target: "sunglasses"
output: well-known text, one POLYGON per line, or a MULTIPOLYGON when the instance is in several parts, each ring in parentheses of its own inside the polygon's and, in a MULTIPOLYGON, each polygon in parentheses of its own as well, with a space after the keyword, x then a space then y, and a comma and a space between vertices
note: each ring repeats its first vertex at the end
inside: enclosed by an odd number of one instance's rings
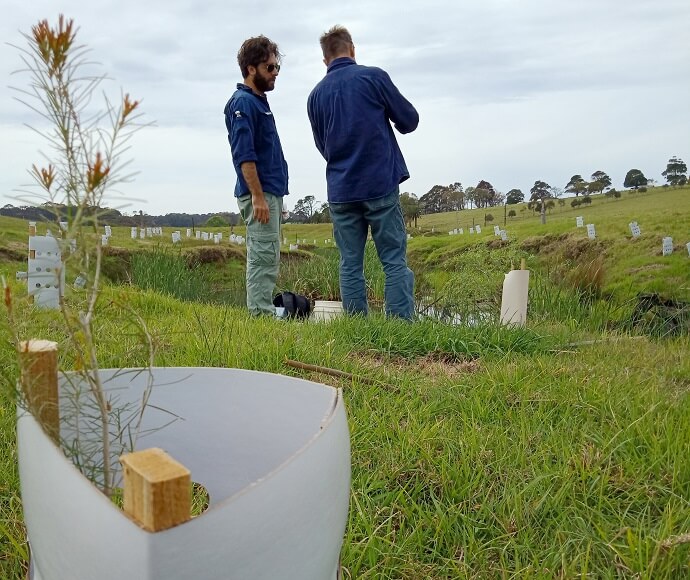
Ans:
POLYGON ((266 69, 268 73, 279 72, 281 67, 279 64, 266 64, 266 69))

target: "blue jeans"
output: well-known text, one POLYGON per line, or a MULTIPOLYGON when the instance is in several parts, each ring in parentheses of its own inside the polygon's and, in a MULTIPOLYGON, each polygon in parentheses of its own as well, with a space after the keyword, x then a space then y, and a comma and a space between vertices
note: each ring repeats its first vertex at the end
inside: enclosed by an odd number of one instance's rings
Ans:
POLYGON ((399 199, 399 189, 379 199, 345 203, 331 203, 329 207, 333 224, 335 240, 340 251, 340 290, 345 311, 350 314, 368 314, 368 306, 364 273, 364 251, 369 228, 385 274, 385 283, 384 294, 386 315, 412 320, 414 312, 414 274, 407 266, 406 254, 407 236, 403 214, 399 199))

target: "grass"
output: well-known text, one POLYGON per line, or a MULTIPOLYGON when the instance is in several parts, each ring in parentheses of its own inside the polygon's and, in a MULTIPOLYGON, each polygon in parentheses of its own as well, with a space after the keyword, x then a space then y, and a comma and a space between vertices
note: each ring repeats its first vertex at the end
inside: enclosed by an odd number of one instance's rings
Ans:
MULTIPOLYGON (((455 328, 429 321, 412 325, 379 317, 342 319, 328 325, 251 319, 239 308, 189 303, 132 288, 125 299, 148 319, 159 346, 157 366, 226 366, 299 374, 283 365, 285 357, 349 371, 357 377, 352 382, 305 372, 301 376, 344 387, 351 431, 353 473, 350 518, 343 550, 343 565, 354 578, 572 577, 579 576, 609 577, 676 578, 688 573, 688 544, 663 547, 690 528, 690 464, 685 443, 690 435, 690 364, 687 337, 659 343, 645 338, 606 342, 574 350, 565 344, 573 339, 572 333, 505 329, 491 325, 455 328)), ((24 554, 13 439, 13 411, 10 401, 3 399, 2 495, 0 520, 9 532, 3 548, 8 554, 0 563, 1 577, 21 578, 24 554)), ((119 330, 123 313, 106 297, 103 303, 101 364, 135 366, 145 362, 135 340, 119 330)), ((62 340, 52 313, 23 317, 22 333, 62 340)), ((62 364, 71 366, 70 353, 62 352, 62 364)), ((124 299, 121 290, 112 289, 112 298, 124 299)))
POLYGON ((180 253, 173 250, 168 250, 158 247, 154 251, 136 254, 132 259, 132 283, 145 290, 154 290, 160 293, 188 301, 202 301, 206 295, 204 281, 193 268, 190 269, 180 253))
MULTIPOLYGON (((540 225, 539 217, 528 210, 522 211, 524 204, 517 204, 518 217, 508 219, 505 227, 511 240, 520 247, 530 247, 530 253, 540 257, 539 250, 549 250, 542 244, 534 245, 529 242, 547 235, 554 241, 551 250, 559 249, 561 253, 588 240, 585 228, 576 228, 576 216, 583 216, 586 223, 594 223, 596 227, 597 249, 603 259, 604 275, 602 286, 604 294, 617 296, 624 301, 639 293, 656 292, 690 301, 690 269, 688 265, 688 252, 685 246, 690 240, 690 235, 687 230, 687 217, 690 213, 690 186, 679 188, 649 187, 648 193, 624 193, 620 199, 594 196, 590 206, 556 208, 547 217, 547 225, 540 225), (670 257, 661 256, 662 237, 673 237, 675 249, 670 257), (632 239, 628 224, 637 220, 642 232, 641 238, 632 239)), ((470 210, 461 212, 425 215, 418 222, 418 235, 410 242, 410 254, 413 259, 420 257, 436 266, 468 246, 493 241, 493 223, 504 227, 502 219, 488 224, 479 235, 447 236, 448 230, 461 226, 467 231, 473 220, 482 224, 485 210, 470 210), (440 235, 430 236, 433 227, 440 235)), ((549 260, 532 260, 530 267, 539 267, 549 260)), ((489 208, 490 212, 497 218, 497 212, 489 208)))
MULTIPOLYGON (((654 254, 662 227, 681 242, 685 224, 674 212, 686 212, 690 191, 658 189, 616 200, 596 199, 588 209, 555 211, 544 230, 536 217, 515 220, 511 245, 487 251, 492 232, 473 237, 415 234, 408 250, 419 280, 430 290, 448 289, 463 276, 465 285, 456 298, 465 297, 469 283, 480 278, 495 291, 507 264, 525 257, 532 272, 528 328, 509 329, 487 322, 455 327, 428 320, 410 324, 381 317, 343 318, 326 325, 252 318, 233 305, 181 300, 157 287, 107 286, 99 308, 99 358, 104 368, 145 365, 146 353, 126 322, 124 303, 144 316, 157 342, 156 365, 234 367, 296 375, 344 388, 352 445, 352 482, 349 520, 341 556, 346 578, 615 578, 672 579, 690 576, 690 457, 686 451, 690 432, 690 335, 663 338, 636 334, 622 324, 638 291, 651 288, 682 295, 688 285, 688 257, 679 251, 668 259, 654 254), (285 357, 353 373, 352 381, 285 367, 285 357), (599 240, 590 244, 574 226, 574 215, 595 216, 599 240), (643 229, 643 238, 634 241, 625 235, 627 223, 635 218, 643 229), (602 255, 603 278, 586 266, 602 255), (585 291, 593 285, 602 298, 585 291)), ((23 579, 27 555, 16 462, 12 392, 17 377, 16 360, 9 346, 4 317, 0 321, 0 578, 23 579)), ((326 247, 286 257, 282 287, 329 296, 335 293, 337 253, 326 247)), ((65 342, 56 313, 34 311, 20 300, 20 334, 65 342)), ((243 276, 243 264, 240 259, 197 266, 214 292, 243 276)), ((3 222, 1 247, 23 249, 25 222, 3 222)), ((22 262, 0 252, 0 272, 13 279, 22 262)), ((380 296, 380 274, 372 269, 371 297, 380 296)), ((71 352, 61 350, 61 365, 69 369, 75 364, 71 352)), ((206 253, 203 244, 184 242, 182 249, 206 253)), ((25 291, 19 283, 11 282, 17 297, 25 291)))

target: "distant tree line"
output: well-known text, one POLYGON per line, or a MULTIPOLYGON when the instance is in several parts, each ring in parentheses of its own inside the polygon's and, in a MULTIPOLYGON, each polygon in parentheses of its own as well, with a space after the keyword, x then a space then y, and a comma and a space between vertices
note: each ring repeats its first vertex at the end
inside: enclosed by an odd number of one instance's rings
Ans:
MULTIPOLYGON (((525 194, 518 188, 510 189, 505 195, 497 191, 489 181, 481 180, 476 185, 465 188, 459 181, 446 185, 435 185, 425 194, 420 197, 408 192, 401 193, 401 204, 407 224, 415 226, 420 215, 477 208, 488 208, 504 204, 511 205, 525 202, 525 194)), ((555 207, 555 200, 565 192, 576 197, 570 204, 574 206, 591 202, 589 195, 603 193, 610 197, 620 197, 620 192, 611 187, 612 180, 603 170, 596 170, 587 181, 579 174, 573 175, 562 190, 537 179, 530 191, 528 208, 541 214, 544 222, 546 210, 555 207)), ((128 216, 115 209, 105 208, 88 208, 92 213, 98 212, 98 222, 113 226, 130 226, 191 227, 216 224, 234 226, 241 222, 239 214, 230 212, 195 214, 173 213, 157 216, 141 212, 128 216)), ((68 219, 72 209, 67 206, 48 202, 37 206, 15 206, 8 204, 0 209, 0 215, 36 221, 52 221, 68 219)), ((319 203, 312 194, 298 200, 286 219, 287 223, 327 223, 331 221, 328 203, 319 203)), ((688 168, 683 160, 675 156, 668 161, 662 175, 670 186, 684 186, 688 181, 688 168)), ((655 182, 647 178, 641 170, 634 168, 628 171, 624 180, 624 187, 637 190, 655 182)))
MULTIPOLYGON (((230 212, 196 214, 178 213, 171 213, 163 215, 150 215, 141 211, 132 215, 125 215, 116 209, 91 207, 87 210, 90 215, 97 215, 99 223, 112 226, 128 226, 147 227, 151 226, 168 227, 197 227, 208 225, 209 220, 222 225, 237 225, 241 222, 239 214, 230 212)), ((8 204, 0 208, 0 215, 32 221, 67 221, 74 209, 68 206, 49 202, 35 206, 31 205, 15 206, 8 204)))
MULTIPOLYGON (((486 208, 504 204, 511 205, 525 202, 525 194, 518 188, 510 189, 505 195, 499 192, 486 180, 482 180, 474 187, 463 188, 461 182, 455 182, 446 186, 442 185, 435 185, 425 194, 418 198, 412 193, 401 193, 401 203, 409 225, 420 215, 476 208, 486 208)), ((540 180, 536 180, 529 193, 528 208, 541 214, 543 222, 546 210, 555 207, 555 200, 565 193, 575 195, 572 206, 591 203, 590 195, 603 193, 609 197, 620 198, 620 192, 611 187, 612 181, 606 172, 597 169, 587 181, 579 174, 573 175, 563 189, 540 180), (582 201, 577 199, 582 194, 582 201)), ((672 156, 662 174, 670 186, 682 186, 688 182, 687 167, 683 160, 672 156)), ((624 182, 624 187, 636 190, 655 181, 649 180, 640 169, 632 169, 627 172, 624 182)), ((558 200, 561 206, 566 204, 563 200, 558 200)))

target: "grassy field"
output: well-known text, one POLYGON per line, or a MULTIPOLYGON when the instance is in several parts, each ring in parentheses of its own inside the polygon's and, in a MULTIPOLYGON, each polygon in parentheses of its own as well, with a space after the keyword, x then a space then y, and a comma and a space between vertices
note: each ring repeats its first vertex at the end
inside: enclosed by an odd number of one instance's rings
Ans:
MULTIPOLYGON (((488 249, 494 238, 491 223, 481 235, 447 237, 456 215, 424 216, 409 245, 410 258, 425 291, 447 292, 457 300, 474 289, 460 282, 481 270, 484 285, 498 285, 507 266, 525 256, 534 272, 528 326, 524 329, 505 329, 490 322, 454 327, 427 319, 410 325, 375 315, 367 319, 342 319, 326 324, 250 319, 242 308, 207 299, 201 289, 175 298, 176 281, 188 273, 166 255, 169 239, 146 242, 139 280, 156 280, 146 290, 143 283, 108 284, 98 311, 99 361, 104 368, 144 365, 146 357, 119 304, 134 308, 146 320, 156 341, 155 365, 235 367, 298 375, 344 388, 352 441, 352 493, 342 559, 346 578, 383 579, 518 578, 684 578, 690 575, 690 344, 688 333, 658 338, 610 324, 614 302, 624 302, 635 292, 657 289, 682 299, 690 285, 690 258, 682 246, 671 257, 661 257, 661 236, 672 235, 676 244, 689 242, 690 189, 656 189, 644 194, 625 195, 619 200, 596 199, 590 208, 554 210, 544 227, 525 211, 507 225, 512 243, 488 249), (605 272, 597 297, 583 295, 565 274, 600 255, 605 272), (285 358, 348 371, 356 378, 347 380, 287 368, 285 358), (578 214, 597 226, 598 240, 591 244, 574 224, 578 214), (633 242, 626 226, 638 220, 644 236, 633 242), (176 276, 157 281, 161 269, 176 276)), ((0 578, 24 578, 27 555, 16 461, 12 391, 18 372, 5 319, 0 316, 0 578)), ((286 284, 325 294, 334 284, 333 251, 322 246, 330 226, 291 226, 289 237, 322 240, 315 251, 286 257, 286 284)), ((20 336, 66 341, 58 314, 33 310, 24 299, 25 287, 10 281, 17 300, 20 336)), ((12 280, 26 252, 26 222, 0 218, 0 272, 12 280)), ((242 277, 241 253, 199 266, 219 289, 242 277)), ((128 239, 129 229, 117 229, 112 244, 131 250, 143 245, 128 239)), ((373 259, 367 265, 373 278, 369 294, 380 296, 380 274, 373 259)), ((71 352, 61 349, 61 365, 68 370, 75 364, 71 352)), ((184 241, 184 251, 207 252, 202 244, 184 241)), ((79 301, 78 293, 68 291, 68 300, 79 301)))

